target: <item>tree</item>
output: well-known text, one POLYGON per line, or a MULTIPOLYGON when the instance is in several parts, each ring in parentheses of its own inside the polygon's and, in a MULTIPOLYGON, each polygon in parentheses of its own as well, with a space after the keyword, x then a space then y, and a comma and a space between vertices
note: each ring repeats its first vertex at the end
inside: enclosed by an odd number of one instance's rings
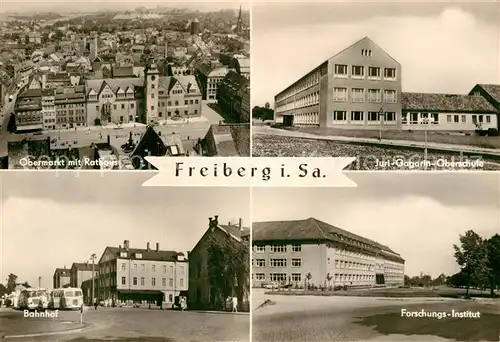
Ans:
POLYGON ((7 284, 6 289, 9 294, 15 290, 18 277, 15 274, 11 273, 8 276, 7 280, 7 284))
POLYGON ((225 299, 229 296, 236 296, 240 303, 247 298, 250 290, 249 269, 249 257, 250 249, 248 241, 237 241, 227 233, 223 238, 213 235, 210 236, 209 244, 207 250, 208 255, 207 266, 208 274, 210 281, 210 286, 211 298, 214 298, 214 303, 215 308, 219 308, 224 307, 225 299))
POLYGON ((490 283, 490 289, 491 295, 494 295, 495 290, 500 284, 500 234, 496 234, 487 241, 487 250, 488 266, 490 273, 489 277, 490 283))
POLYGON ((328 284, 328 286, 331 286, 331 281, 333 278, 333 276, 329 273, 327 273, 326 278, 325 276, 326 281, 328 284))
POLYGON ((252 118, 256 119, 267 120, 273 120, 274 118, 274 111, 272 110, 273 109, 256 106, 252 109, 252 118))
POLYGON ((488 266, 487 250, 485 241, 478 234, 471 230, 469 230, 464 235, 460 235, 460 245, 452 245, 455 251, 454 255, 458 264, 467 277, 466 294, 467 296, 469 293, 469 289, 471 285, 480 286, 484 285, 485 278, 487 278, 489 273, 488 266))
POLYGON ((306 291, 309 287, 309 283, 312 278, 312 277, 311 273, 307 273, 306 277, 305 275, 306 281, 306 291))

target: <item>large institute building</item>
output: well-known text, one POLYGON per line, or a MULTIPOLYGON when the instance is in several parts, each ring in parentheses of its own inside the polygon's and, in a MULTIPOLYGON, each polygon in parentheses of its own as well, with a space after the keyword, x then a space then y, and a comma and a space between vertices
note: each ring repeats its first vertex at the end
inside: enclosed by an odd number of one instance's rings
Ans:
POLYGON ((498 129, 498 116, 500 97, 499 86, 489 85, 476 85, 469 95, 412 93, 403 93, 401 84, 402 68, 398 62, 369 38, 365 37, 329 59, 275 96, 275 122, 282 123, 286 126, 311 126, 342 129, 378 129, 382 127, 386 130, 416 130, 467 131, 498 129))
POLYGON ((282 285, 304 286, 309 273, 310 277, 307 281, 310 285, 323 286, 327 284, 331 286, 398 286, 404 284, 404 259, 388 247, 376 242, 341 229, 313 218, 303 220, 291 221, 258 222, 252 224, 252 242, 253 246, 252 263, 252 278, 254 287, 259 287, 271 282, 276 282, 282 285))

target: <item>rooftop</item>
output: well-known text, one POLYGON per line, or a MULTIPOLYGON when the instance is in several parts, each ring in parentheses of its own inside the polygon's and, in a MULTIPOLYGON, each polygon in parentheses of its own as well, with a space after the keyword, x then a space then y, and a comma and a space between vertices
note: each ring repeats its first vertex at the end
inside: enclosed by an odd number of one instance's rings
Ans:
POLYGON ((423 110, 451 112, 481 112, 496 113, 495 108, 484 98, 479 96, 447 94, 427 93, 412 93, 402 92, 402 106, 403 110, 423 110))

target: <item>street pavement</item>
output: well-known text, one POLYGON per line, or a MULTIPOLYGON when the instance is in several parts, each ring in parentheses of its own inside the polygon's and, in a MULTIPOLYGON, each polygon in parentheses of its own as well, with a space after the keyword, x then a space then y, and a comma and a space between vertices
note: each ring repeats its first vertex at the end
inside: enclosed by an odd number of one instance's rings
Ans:
POLYGON ((23 312, 4 308, 0 310, 0 340, 13 341, 137 341, 189 341, 193 342, 212 341, 249 341, 250 315, 224 313, 184 312, 178 311, 141 308, 100 308, 96 310, 86 307, 83 316, 83 326, 80 322, 80 311, 59 311, 59 318, 23 318, 23 312))
MULTIPOLYGON (((3 112, 5 121, 0 131, 0 156, 7 156, 7 141, 20 141, 26 138, 36 140, 46 139, 48 137, 56 140, 51 146, 56 149, 87 147, 94 143, 103 143, 107 141, 107 137, 109 134, 111 145, 118 148, 127 142, 131 132, 135 142, 138 142, 143 132, 145 132, 146 126, 142 124, 130 125, 124 125, 118 128, 114 124, 110 127, 105 126, 92 128, 51 131, 43 132, 43 134, 10 134, 6 131, 7 127, 8 117, 13 110, 15 99, 11 102, 7 102, 3 112)), ((220 115, 204 103, 202 105, 202 120, 193 119, 188 122, 181 121, 177 122, 170 121, 167 124, 159 125, 155 128, 163 135, 178 134, 184 142, 184 148, 190 150, 194 146, 197 140, 204 138, 211 124, 217 124, 223 119, 220 115)))
POLYGON ((402 341, 497 341, 500 335, 500 300, 479 301, 432 298, 380 298, 328 296, 306 296, 264 295, 261 289, 253 290, 252 300, 254 308, 267 299, 275 303, 253 311, 252 333, 253 341, 271 342, 276 341, 402 341), (444 312, 449 313, 453 310, 465 310, 478 311, 482 314, 480 319, 465 318, 461 319, 448 317, 439 320, 435 318, 405 318, 400 316, 403 308, 411 311, 444 312))

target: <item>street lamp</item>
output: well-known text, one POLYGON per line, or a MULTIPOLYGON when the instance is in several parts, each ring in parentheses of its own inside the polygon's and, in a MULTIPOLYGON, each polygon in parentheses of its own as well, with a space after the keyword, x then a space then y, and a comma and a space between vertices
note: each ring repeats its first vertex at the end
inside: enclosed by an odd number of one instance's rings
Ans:
POLYGON ((95 305, 95 301, 94 303, 95 297, 95 261, 96 255, 94 252, 90 257, 92 261, 92 297, 91 302, 94 306, 95 305))
POLYGON ((382 138, 383 122, 383 118, 385 117, 383 109, 384 108, 380 108, 378 115, 379 113, 380 130, 379 139, 381 142, 382 138))
POLYGON ((425 117, 424 116, 421 120, 421 121, 424 126, 425 137, 424 140, 424 159, 426 162, 427 158, 427 133, 428 125, 432 123, 434 120, 433 118, 425 117))

